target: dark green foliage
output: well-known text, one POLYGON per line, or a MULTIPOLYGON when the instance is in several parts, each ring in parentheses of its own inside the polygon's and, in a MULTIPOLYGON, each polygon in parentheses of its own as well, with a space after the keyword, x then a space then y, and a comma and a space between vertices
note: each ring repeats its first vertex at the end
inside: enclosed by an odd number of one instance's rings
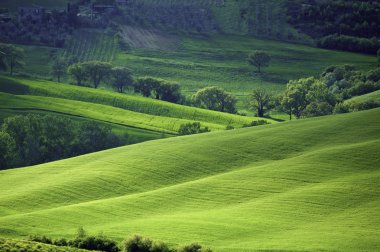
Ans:
POLYGON ((196 243, 191 243, 193 244, 187 245, 178 250, 178 252, 212 252, 212 250, 208 248, 203 248, 200 244, 196 243))
POLYGON ((196 106, 207 109, 224 112, 231 113, 236 113, 236 104, 237 100, 232 94, 228 93, 221 88, 217 87, 207 87, 200 90, 193 96, 193 101, 196 106))
POLYGON ((121 141, 111 132, 111 128, 107 127, 102 127, 95 123, 79 123, 67 118, 58 116, 48 115, 43 116, 39 115, 28 115, 26 116, 18 116, 6 118, 1 126, 0 141, 3 141, 2 147, 6 146, 2 157, 7 165, 1 168, 15 167, 33 165, 52 161, 73 156, 106 149, 122 145, 121 141))
POLYGON ((63 59, 57 58, 59 59, 55 59, 51 67, 52 67, 52 73, 53 77, 56 77, 58 82, 60 82, 62 76, 65 74, 66 70, 66 63, 63 59))
POLYGON ((190 123, 182 124, 178 132, 181 135, 189 135, 201 133, 210 132, 210 130, 206 127, 202 128, 200 123, 198 122, 193 122, 195 123, 190 123))
POLYGON ((71 65, 70 65, 68 69, 68 73, 76 80, 76 84, 79 86, 82 86, 83 83, 87 78, 88 77, 83 64, 81 63, 76 63, 71 65))
POLYGON ((49 12, 44 9, 40 10, 33 18, 29 14, 22 11, 17 12, 18 17, 8 22, 0 22, 0 41, 6 41, 11 43, 24 44, 44 45, 47 46, 60 48, 64 47, 66 39, 69 37, 73 30, 78 24, 78 19, 77 14, 79 11, 78 5, 72 5, 69 12, 64 12, 56 10, 49 12))
POLYGON ((84 237, 77 237, 76 239, 68 241, 68 246, 82 249, 91 250, 103 251, 110 252, 116 252, 120 251, 119 247, 118 247, 116 242, 112 240, 102 236, 88 236, 84 237))
POLYGON ((271 123, 265 120, 256 120, 258 121, 253 121, 249 124, 245 124, 244 123, 243 128, 252 127, 263 125, 271 124, 271 123))
POLYGON ((326 48, 345 50, 359 52, 371 53, 376 54, 380 44, 379 40, 380 34, 379 26, 380 6, 379 1, 371 1, 361 0, 353 1, 331 0, 312 1, 310 0, 287 0, 287 13, 289 22, 303 32, 313 37, 319 39, 319 46, 326 48))
POLYGON ((24 51, 23 49, 10 44, 4 44, 0 43, 0 70, 5 70, 9 69, 11 75, 13 74, 15 66, 16 67, 18 67, 23 65, 24 64, 23 59, 24 55, 24 51))
POLYGON ((101 82, 111 75, 111 71, 112 67, 110 63, 97 61, 88 61, 90 62, 86 62, 82 63, 84 70, 90 81, 91 81, 94 88, 97 88, 101 82))
POLYGON ((332 34, 334 35, 329 35, 322 38, 318 41, 318 46, 322 48, 331 49, 342 50, 354 52, 373 54, 375 54, 380 46, 380 39, 374 38, 369 39, 367 38, 360 38, 344 35, 332 34))
POLYGON ((175 83, 168 82, 164 80, 150 77, 145 77, 141 78, 138 78, 135 84, 135 92, 140 93, 145 97, 153 97, 157 99, 166 101, 174 103, 179 103, 183 98, 181 94, 179 84, 175 83))
POLYGON ((31 241, 38 242, 46 244, 53 244, 53 242, 51 238, 44 236, 30 236, 29 239, 31 241))
POLYGON ((16 156, 15 154, 16 148, 16 144, 13 138, 6 132, 0 131, 0 170, 12 166, 16 156))
POLYGON ((366 72, 356 71, 354 67, 350 65, 342 66, 330 66, 322 73, 320 79, 312 78, 302 79, 295 81, 289 81, 287 88, 281 99, 280 105, 282 110, 289 114, 290 116, 294 115, 298 118, 303 117, 309 117, 326 115, 334 113, 342 113, 373 108, 378 107, 378 103, 369 101, 364 103, 343 103, 343 101, 355 96, 367 94, 375 91, 380 90, 380 70, 376 69, 366 72))
POLYGON ((264 117, 264 115, 270 111, 273 107, 273 99, 271 95, 265 90, 261 89, 257 89, 259 90, 254 90, 251 96, 250 105, 252 109, 256 111, 256 116, 260 117, 264 117))
POLYGON ((144 238, 138 235, 135 235, 134 237, 124 242, 124 250, 122 251, 129 252, 151 252, 153 241, 148 238, 144 238))
POLYGON ((256 67, 259 73, 261 73, 261 69, 264 67, 268 67, 271 59, 269 55, 265 52, 261 51, 255 51, 251 53, 250 53, 247 60, 249 64, 256 67))
POLYGON ((125 88, 128 87, 132 87, 134 83, 134 79, 133 81, 131 70, 127 69, 129 68, 121 67, 115 67, 113 68, 112 69, 112 85, 118 92, 123 93, 125 88))

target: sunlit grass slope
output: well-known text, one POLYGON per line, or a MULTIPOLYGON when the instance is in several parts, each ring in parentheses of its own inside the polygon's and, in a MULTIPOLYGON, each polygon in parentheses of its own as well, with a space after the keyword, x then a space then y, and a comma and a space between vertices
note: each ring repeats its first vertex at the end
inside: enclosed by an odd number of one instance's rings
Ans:
POLYGON ((186 137, 179 137, 147 142, 38 166, 0 172, 0 236, 20 238, 30 234, 47 234, 54 237, 70 237, 80 225, 94 234, 100 232, 119 240, 136 233, 175 244, 181 244, 196 241, 211 247, 216 251, 253 251, 257 249, 274 250, 380 251, 380 205, 380 108, 361 112, 282 123, 238 130, 209 133, 186 137))
MULTIPOLYGON (((115 92, 104 90, 98 90, 91 88, 80 87, 76 86, 41 80, 36 80, 13 78, 0 76, 0 92, 15 94, 41 96, 61 98, 92 103, 101 104, 141 114, 170 118, 175 121, 180 119, 203 122, 211 124, 218 124, 220 128, 224 128, 228 125, 239 127, 252 121, 259 119, 254 117, 248 117, 218 112, 181 105, 133 95, 120 94, 115 92)), ((268 119, 269 122, 275 122, 272 120, 268 119)), ((18 98, 22 100, 27 98, 18 98)), ((36 102, 39 99, 35 98, 36 102)), ((97 112, 100 113, 99 109, 97 112)))
MULTIPOLYGON (((58 98, 24 95, 18 96, 0 92, 0 109, 6 109, 25 110, 32 109, 44 111, 56 112, 68 115, 73 115, 86 118, 90 118, 96 120, 100 120, 104 122, 109 122, 126 126, 149 130, 158 132, 162 132, 176 134, 181 124, 192 122, 193 121, 169 117, 157 116, 140 113, 105 105, 71 100, 58 98)), ((227 126, 203 122, 201 124, 208 127, 212 130, 223 130, 227 126)))

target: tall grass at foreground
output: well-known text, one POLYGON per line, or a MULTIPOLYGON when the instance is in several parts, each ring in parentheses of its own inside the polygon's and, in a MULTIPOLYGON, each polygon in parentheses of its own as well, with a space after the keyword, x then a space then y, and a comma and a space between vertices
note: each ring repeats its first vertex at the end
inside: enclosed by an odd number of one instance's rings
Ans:
POLYGON ((38 166, 0 172, 0 236, 19 238, 31 234, 48 234, 54 238, 70 237, 80 225, 93 232, 102 232, 109 237, 118 241, 137 233, 155 240, 162 240, 174 245, 187 244, 196 241, 216 251, 288 250, 293 251, 376 251, 380 249, 378 233, 380 225, 380 161, 378 157, 380 146, 380 108, 367 111, 287 122, 260 127, 172 138, 129 146, 38 166))

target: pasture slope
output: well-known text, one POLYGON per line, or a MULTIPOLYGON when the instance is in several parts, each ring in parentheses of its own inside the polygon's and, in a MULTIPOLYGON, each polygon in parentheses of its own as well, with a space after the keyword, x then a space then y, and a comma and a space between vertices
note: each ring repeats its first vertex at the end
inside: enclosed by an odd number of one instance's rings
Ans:
MULTIPOLYGON (((260 118, 242 116, 224 113, 180 105, 134 95, 122 94, 110 91, 69 85, 47 81, 13 78, 0 76, 0 92, 3 92, 1 104, 1 108, 29 108, 49 110, 75 115, 87 117, 115 123, 120 123, 129 126, 170 133, 175 133, 181 124, 191 121, 198 121, 214 130, 226 129, 227 124, 236 127, 240 127, 260 118)), ((270 123, 276 123, 272 119, 267 119, 270 123)))
POLYGON ((378 154, 380 147, 380 108, 355 113, 308 119, 239 130, 216 132, 184 137, 179 137, 147 142, 37 166, 10 170, 0 171, 0 236, 11 238, 22 238, 32 234, 45 234, 55 237, 72 237, 79 225, 94 234, 101 232, 110 237, 120 241, 136 233, 175 245, 197 241, 218 251, 292 250, 290 251, 379 251, 380 203, 380 160, 378 154))

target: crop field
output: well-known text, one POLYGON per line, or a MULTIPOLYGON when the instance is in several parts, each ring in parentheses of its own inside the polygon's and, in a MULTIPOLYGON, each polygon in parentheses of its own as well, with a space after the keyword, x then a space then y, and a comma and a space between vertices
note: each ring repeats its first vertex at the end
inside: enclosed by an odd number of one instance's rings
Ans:
POLYGON ((120 241, 136 233, 175 245, 197 241, 218 251, 284 251, 379 251, 378 235, 380 224, 380 161, 378 157, 380 130, 380 108, 361 112, 309 119, 224 132, 214 132, 192 136, 172 138, 142 143, 37 166, 0 172, 0 236, 19 239, 34 234, 71 238, 79 225, 94 234, 101 232, 109 237, 120 241))
MULTIPOLYGON (((106 105, 121 109, 127 113, 128 109, 130 113, 147 114, 146 116, 159 116, 168 118, 172 118, 173 122, 177 120, 179 121, 184 120, 198 121, 215 125, 220 125, 216 128, 224 128, 228 125, 236 127, 240 127, 255 120, 260 119, 253 117, 235 115, 180 105, 156 100, 133 95, 120 94, 115 92, 104 90, 98 90, 90 88, 80 87, 41 80, 32 80, 16 78, 0 77, 0 92, 17 94, 52 97, 60 98, 79 101, 106 105)), ((267 119, 270 123, 276 123, 272 119, 267 119)))
POLYGON ((118 46, 116 40, 113 36, 97 30, 90 30, 83 29, 76 31, 65 47, 64 51, 62 53, 62 58, 68 60, 74 56, 79 62, 88 61, 95 61, 93 60, 108 62, 112 62, 115 56, 116 51, 118 50, 118 46))

